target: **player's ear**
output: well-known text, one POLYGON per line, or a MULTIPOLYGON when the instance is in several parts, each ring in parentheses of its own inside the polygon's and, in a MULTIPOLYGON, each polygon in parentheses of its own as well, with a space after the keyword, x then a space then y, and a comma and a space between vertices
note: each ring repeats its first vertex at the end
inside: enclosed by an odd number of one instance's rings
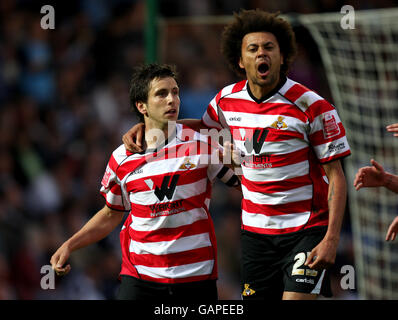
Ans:
POLYGON ((241 58, 240 56, 239 61, 238 63, 240 68, 245 69, 245 68, 242 62, 242 56, 241 58))
POLYGON ((147 115, 147 105, 143 102, 136 102, 136 107, 141 114, 146 115, 147 115))

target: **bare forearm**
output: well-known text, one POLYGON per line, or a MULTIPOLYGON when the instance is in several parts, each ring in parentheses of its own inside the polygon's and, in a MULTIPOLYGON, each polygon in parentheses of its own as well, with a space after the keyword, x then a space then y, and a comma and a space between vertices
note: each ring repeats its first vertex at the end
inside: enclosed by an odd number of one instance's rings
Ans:
POLYGON ((385 174, 385 178, 384 187, 385 187, 390 190, 396 193, 398 193, 398 177, 397 175, 389 174, 391 173, 387 173, 385 174))
POLYGON ((329 216, 329 220, 328 229, 325 238, 339 240, 340 234, 341 229, 344 216, 346 201, 347 188, 345 179, 341 177, 335 177, 330 181, 329 188, 328 198, 329 216))
POLYGON ((69 248, 71 252, 97 242, 106 237, 109 233, 113 231, 116 227, 122 220, 123 216, 123 212, 116 212, 111 210, 107 207, 105 207, 97 212, 82 228, 69 239, 65 243, 69 248))
POLYGON ((338 242, 339 238, 344 215, 346 202, 347 192, 347 188, 345 176, 340 162, 341 161, 337 160, 326 164, 323 166, 329 182, 328 199, 329 218, 328 229, 326 234, 325 239, 335 240, 338 242))

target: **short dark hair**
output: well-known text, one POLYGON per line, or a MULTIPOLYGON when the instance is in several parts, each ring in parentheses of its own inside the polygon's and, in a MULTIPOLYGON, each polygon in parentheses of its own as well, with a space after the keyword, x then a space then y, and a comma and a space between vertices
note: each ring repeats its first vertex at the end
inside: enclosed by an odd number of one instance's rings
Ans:
POLYGON ((266 12, 259 9, 253 10, 242 10, 238 13, 234 12, 234 20, 224 28, 221 41, 221 50, 231 69, 240 76, 245 76, 245 70, 239 67, 239 62, 241 55, 242 40, 246 34, 256 32, 271 32, 276 38, 284 58, 284 63, 281 67, 281 74, 286 75, 296 53, 297 48, 294 31, 289 23, 285 20, 279 17, 280 12, 272 13, 266 12))
POLYGON ((153 79, 161 79, 169 77, 174 78, 177 83, 177 74, 176 69, 174 65, 152 63, 150 64, 146 64, 140 65, 134 69, 132 77, 130 84, 130 92, 129 90, 130 102, 131 108, 135 111, 140 120, 140 121, 144 122, 144 117, 142 113, 140 113, 136 106, 136 103, 139 102, 147 103, 149 90, 150 90, 150 84, 153 79))

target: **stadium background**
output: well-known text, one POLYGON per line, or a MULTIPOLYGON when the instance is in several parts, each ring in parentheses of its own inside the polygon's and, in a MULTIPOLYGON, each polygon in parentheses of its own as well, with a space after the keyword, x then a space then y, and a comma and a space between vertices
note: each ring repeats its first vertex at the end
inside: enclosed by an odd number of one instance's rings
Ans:
MULTIPOLYGON (((145 41, 145 1, 121 0, 87 0, 67 2, 2 0, 0 6, 0 299, 113 299, 118 286, 116 278, 120 269, 119 229, 97 244, 75 252, 71 258, 72 271, 68 276, 56 279, 55 290, 44 290, 40 288, 41 266, 49 264, 49 259, 59 245, 80 228, 105 203, 98 191, 106 163, 111 153, 121 142, 121 137, 137 120, 130 111, 128 99, 129 80, 132 67, 146 60, 145 41), (40 8, 48 3, 55 8, 55 30, 42 30, 40 8)), ((223 26, 169 24, 160 35, 158 57, 160 61, 176 64, 180 74, 181 100, 181 118, 196 118, 200 117, 211 98, 225 85, 238 80, 228 69, 219 52, 219 37, 223 26)), ((329 0, 250 1, 246 0, 159 0, 159 15, 162 20, 176 17, 193 20, 205 16, 227 16, 242 8, 251 9, 256 7, 285 14, 300 14, 326 12, 340 12, 342 5, 350 4, 357 10, 395 6, 394 0, 333 1, 329 0)), ((214 188, 211 210, 215 222, 219 251, 219 294, 221 299, 239 299, 239 250, 240 198, 232 191, 217 183, 214 188)), ((295 30, 299 46, 299 53, 290 73, 291 78, 304 84, 333 102, 316 45, 306 30, 297 26, 295 30)), ((342 290, 340 268, 344 265, 355 265, 351 236, 350 214, 346 212, 336 264, 332 269, 335 299, 357 299, 356 290, 342 290)))

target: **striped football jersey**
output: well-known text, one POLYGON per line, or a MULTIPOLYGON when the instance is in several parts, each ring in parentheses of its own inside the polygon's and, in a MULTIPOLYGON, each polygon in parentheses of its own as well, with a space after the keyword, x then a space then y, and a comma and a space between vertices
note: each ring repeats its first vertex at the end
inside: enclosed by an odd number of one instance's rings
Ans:
POLYGON ((111 209, 129 212, 120 233, 122 252, 122 269, 120 274, 161 283, 182 283, 217 278, 217 260, 215 233, 209 210, 212 183, 217 176, 228 185, 235 185, 238 180, 235 174, 216 159, 218 148, 209 144, 209 138, 177 124, 175 134, 166 141, 164 145, 156 150, 148 150, 143 153, 132 154, 122 145, 112 153, 102 180, 101 193, 111 209))
POLYGON ((349 155, 350 151, 343 125, 335 108, 315 92, 288 78, 276 89, 261 101, 256 100, 251 93, 246 80, 228 86, 222 89, 210 103, 202 118, 202 122, 208 127, 217 129, 228 128, 236 146, 243 154, 242 170, 243 174, 242 183, 243 198, 242 203, 242 229, 261 234, 285 234, 317 226, 328 226, 328 204, 327 200, 328 182, 326 175, 321 165, 349 155))

